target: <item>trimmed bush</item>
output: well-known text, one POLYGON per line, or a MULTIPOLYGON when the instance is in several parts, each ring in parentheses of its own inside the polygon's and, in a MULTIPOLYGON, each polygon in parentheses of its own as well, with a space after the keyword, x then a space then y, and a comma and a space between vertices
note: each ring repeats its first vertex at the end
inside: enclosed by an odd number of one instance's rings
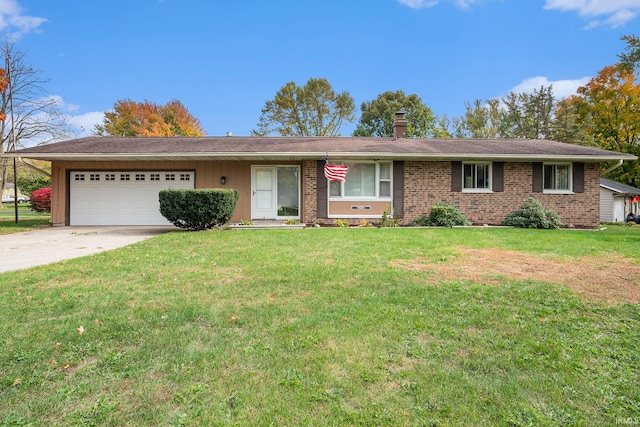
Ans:
POLYGON ((508 215, 504 223, 505 225, 523 228, 556 229, 562 227, 563 225, 559 216, 555 211, 544 209, 540 201, 534 198, 528 198, 523 203, 520 209, 517 210, 508 215))
POLYGON ((193 189, 189 190, 167 189, 159 192, 160 212, 165 218, 177 227, 195 231, 208 229, 228 223, 234 212, 239 195, 236 189, 193 189))
POLYGON ((37 212, 50 213, 51 211, 51 196, 52 192, 51 187, 45 187, 34 191, 30 194, 30 203, 31 209, 37 212))
POLYGON ((416 218, 414 221, 417 225, 424 226, 441 226, 445 227, 462 226, 466 226, 471 224, 466 218, 463 213, 454 206, 445 202, 438 202, 432 206, 429 216, 422 215, 416 218))

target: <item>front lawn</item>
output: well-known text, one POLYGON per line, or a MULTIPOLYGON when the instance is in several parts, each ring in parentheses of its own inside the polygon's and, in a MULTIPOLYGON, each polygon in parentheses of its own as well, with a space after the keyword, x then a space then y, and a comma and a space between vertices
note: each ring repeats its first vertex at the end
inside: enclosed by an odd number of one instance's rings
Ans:
POLYGON ((0 207, 0 235, 26 231, 43 226, 48 226, 50 223, 50 213, 38 213, 31 210, 29 203, 22 203, 18 204, 18 222, 15 221, 15 205, 12 203, 3 203, 0 207))
POLYGON ((23 271, 0 274, 0 426, 141 425, 246 426, 521 426, 612 425, 640 421, 640 261, 640 227, 608 227, 606 231, 486 229, 347 228, 291 230, 249 230, 170 233, 118 250, 23 271))

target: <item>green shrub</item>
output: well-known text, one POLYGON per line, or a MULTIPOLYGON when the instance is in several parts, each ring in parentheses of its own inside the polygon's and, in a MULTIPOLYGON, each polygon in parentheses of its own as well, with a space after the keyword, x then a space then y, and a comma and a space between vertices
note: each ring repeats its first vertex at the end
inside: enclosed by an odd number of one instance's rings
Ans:
POLYGON ((563 226, 563 225, 559 216, 555 211, 544 209, 540 201, 534 198, 528 198, 523 203, 521 207, 517 210, 508 215, 504 222, 505 225, 523 228, 556 229, 563 226))
POLYGON ((349 227, 349 223, 348 220, 335 219, 334 224, 337 227, 349 227))
POLYGON ((385 209, 381 218, 380 226, 383 227, 399 227, 399 220, 396 218, 392 218, 393 213, 393 209, 391 205, 387 205, 385 209))
POLYGON ((447 227, 460 226, 464 226, 472 224, 466 219, 463 213, 458 210, 455 206, 445 202, 438 202, 432 206, 429 216, 422 215, 416 218, 414 221, 417 225, 426 226, 442 226, 447 227))
POLYGON ((167 189, 159 192, 160 212, 165 218, 177 227, 193 230, 203 230, 226 224, 233 215, 239 195, 236 189, 195 189, 191 190, 167 189))

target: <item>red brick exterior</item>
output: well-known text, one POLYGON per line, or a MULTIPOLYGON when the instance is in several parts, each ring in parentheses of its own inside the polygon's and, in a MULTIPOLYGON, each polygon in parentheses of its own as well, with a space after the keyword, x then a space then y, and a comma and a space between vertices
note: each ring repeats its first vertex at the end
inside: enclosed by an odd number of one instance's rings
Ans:
MULTIPOLYGON (((302 215, 301 222, 308 224, 315 223, 318 221, 317 210, 317 169, 315 160, 304 160, 302 167, 302 187, 301 191, 303 200, 302 201, 302 215)), ((327 219, 324 220, 329 223, 327 219)))
MULTIPOLYGON (((489 193, 467 193, 451 191, 451 163, 447 161, 406 161, 404 175, 404 216, 401 221, 403 225, 408 225, 421 214, 428 214, 432 205, 441 200, 455 205, 474 225, 501 225, 507 215, 518 208, 527 197, 534 197, 542 202, 544 207, 555 211, 559 214, 563 223, 568 227, 593 228, 599 226, 599 184, 600 172, 598 163, 586 163, 584 171, 584 192, 571 194, 553 194, 533 193, 532 188, 532 163, 504 163, 504 191, 489 193)), ((317 174, 315 161, 305 161, 303 165, 303 222, 308 223, 324 222, 331 225, 336 218, 319 218, 316 211, 317 201, 317 174)))
POLYGON ((553 194, 533 193, 532 188, 532 163, 504 163, 504 191, 489 193, 467 193, 451 191, 451 162, 431 162, 409 161, 405 163, 405 188, 404 203, 405 215, 402 223, 409 223, 416 217, 430 211, 430 206, 439 201, 444 201, 454 205, 474 224, 501 225, 507 215, 518 208, 526 198, 533 197, 541 201, 544 207, 557 212, 566 226, 593 228, 599 226, 599 163, 585 163, 584 186, 584 193, 564 194, 553 194))

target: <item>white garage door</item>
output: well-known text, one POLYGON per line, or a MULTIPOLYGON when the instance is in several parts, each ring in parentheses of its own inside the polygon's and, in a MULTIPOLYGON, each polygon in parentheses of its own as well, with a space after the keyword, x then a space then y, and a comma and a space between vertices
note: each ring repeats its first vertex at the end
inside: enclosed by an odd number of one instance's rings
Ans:
POLYGON ((84 171, 72 171, 70 177, 70 225, 167 225, 171 224, 159 213, 159 192, 164 189, 189 189, 194 188, 194 172, 184 171, 159 172, 155 171, 124 171, 120 172, 84 171))

